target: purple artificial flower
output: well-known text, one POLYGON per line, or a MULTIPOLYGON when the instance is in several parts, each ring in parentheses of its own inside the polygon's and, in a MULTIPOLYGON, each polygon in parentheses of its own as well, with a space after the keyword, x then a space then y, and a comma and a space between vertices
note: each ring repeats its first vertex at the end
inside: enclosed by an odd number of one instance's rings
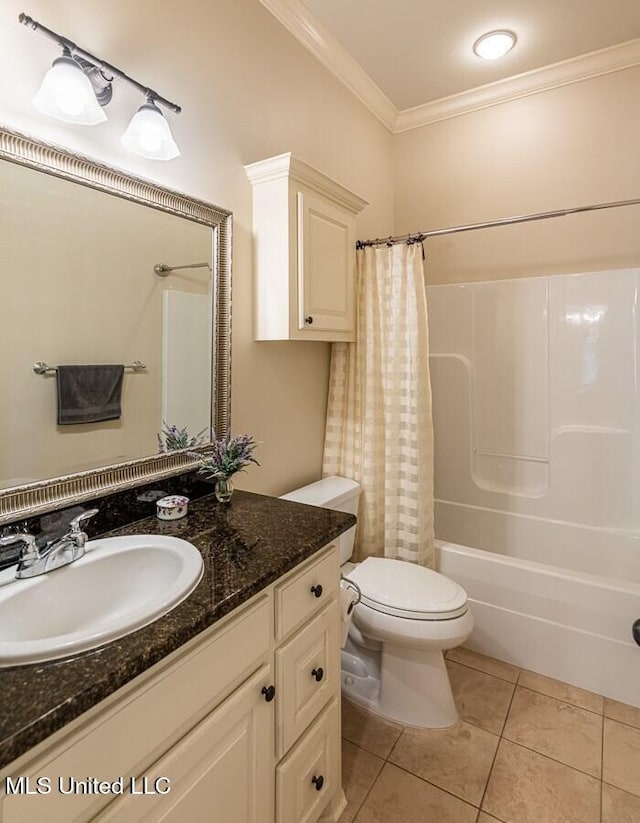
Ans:
POLYGON ((202 455, 194 454, 202 462, 199 471, 206 479, 215 480, 228 479, 236 473, 245 470, 248 465, 253 464, 259 466, 259 462, 253 457, 253 451, 259 445, 253 436, 246 434, 234 436, 228 434, 219 439, 214 439, 211 453, 204 457, 202 455))
POLYGON ((188 448, 193 448, 204 445, 208 442, 206 436, 209 430, 207 428, 203 429, 194 436, 190 436, 186 427, 180 428, 174 424, 169 425, 166 421, 163 421, 163 428, 157 435, 159 453, 166 453, 188 448))

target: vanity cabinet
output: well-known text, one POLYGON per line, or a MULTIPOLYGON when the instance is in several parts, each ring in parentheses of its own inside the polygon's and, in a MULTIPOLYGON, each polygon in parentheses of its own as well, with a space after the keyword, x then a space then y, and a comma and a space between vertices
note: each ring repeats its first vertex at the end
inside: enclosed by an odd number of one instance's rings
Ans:
POLYGON ((271 678, 269 668, 265 666, 251 677, 214 711, 162 757, 146 773, 146 788, 159 788, 159 793, 139 796, 128 793, 108 806, 98 819, 104 822, 108 821, 181 823, 204 820, 207 810, 211 810, 211 821, 219 817, 213 810, 224 810, 224 823, 270 823, 273 819, 272 751, 273 741, 273 709, 264 701, 260 687, 271 678), (164 795, 166 775, 171 775, 171 792, 164 795))
POLYGON ((244 167, 253 187, 253 199, 255 340, 355 341, 355 218, 368 202, 288 153, 244 167))
POLYGON ((330 545, 69 725, 10 765, 0 776, 0 823, 32 823, 35 819, 56 823, 87 820, 134 822, 223 820, 227 823, 307 823, 337 821, 345 803, 340 784, 339 563, 335 545, 330 545), (105 781, 112 785, 106 792, 60 793, 60 786, 69 790, 71 779, 105 781), (45 777, 51 791, 38 793, 45 777), (20 786, 31 794, 13 791, 20 786))

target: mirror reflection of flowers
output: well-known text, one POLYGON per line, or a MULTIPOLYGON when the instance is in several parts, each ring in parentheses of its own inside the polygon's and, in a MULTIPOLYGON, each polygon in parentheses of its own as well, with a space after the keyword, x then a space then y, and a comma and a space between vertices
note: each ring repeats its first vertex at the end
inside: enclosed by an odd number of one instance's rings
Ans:
POLYGON ((160 454, 190 448, 194 448, 208 443, 208 428, 203 429, 195 435, 190 436, 187 427, 181 428, 173 424, 169 424, 163 420, 163 428, 157 435, 157 440, 160 454))
POLYGON ((246 434, 234 436, 229 434, 221 438, 213 440, 211 453, 204 457, 198 454, 194 454, 201 462, 199 473, 209 480, 227 480, 239 471, 243 471, 251 464, 261 466, 252 454, 258 444, 253 436, 246 434))

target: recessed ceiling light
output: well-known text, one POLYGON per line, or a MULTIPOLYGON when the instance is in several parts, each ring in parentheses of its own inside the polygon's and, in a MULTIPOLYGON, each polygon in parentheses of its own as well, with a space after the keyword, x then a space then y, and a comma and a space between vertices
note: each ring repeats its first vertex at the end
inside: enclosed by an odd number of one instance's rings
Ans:
POLYGON ((512 32, 507 30, 491 31, 476 40, 473 46, 473 51, 480 57, 487 60, 494 60, 502 57, 512 49, 516 42, 516 35, 512 32))

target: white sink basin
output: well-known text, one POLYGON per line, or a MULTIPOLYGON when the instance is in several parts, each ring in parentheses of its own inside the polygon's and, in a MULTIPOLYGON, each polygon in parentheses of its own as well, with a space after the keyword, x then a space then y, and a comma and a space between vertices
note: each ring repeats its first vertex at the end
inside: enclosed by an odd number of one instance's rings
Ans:
POLYGON ((202 556, 193 545, 183 540, 166 536, 145 535, 99 539, 87 542, 85 555, 74 563, 31 579, 15 580, 15 566, 0 572, 0 667, 39 662, 65 657, 94 648, 126 635, 152 622, 172 609, 188 596, 201 579, 203 568, 202 556))

